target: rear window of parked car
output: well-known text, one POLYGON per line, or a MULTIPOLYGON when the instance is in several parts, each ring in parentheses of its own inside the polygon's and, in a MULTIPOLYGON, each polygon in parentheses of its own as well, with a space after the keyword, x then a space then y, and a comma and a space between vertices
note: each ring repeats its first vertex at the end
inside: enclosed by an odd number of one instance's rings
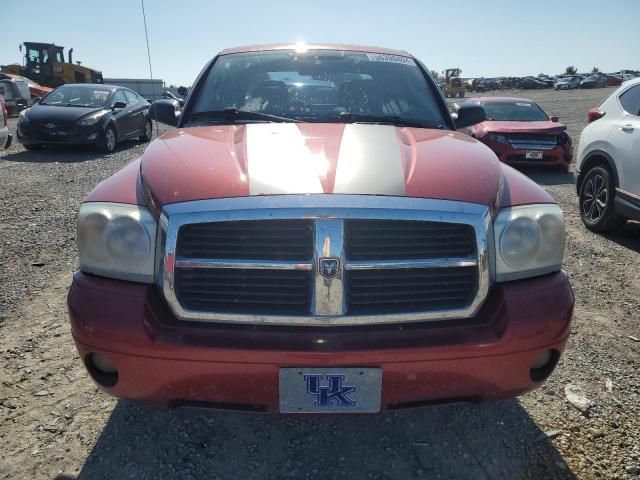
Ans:
POLYGON ((628 113, 636 116, 640 116, 640 85, 637 85, 625 91, 619 98, 621 104, 624 110, 628 113))

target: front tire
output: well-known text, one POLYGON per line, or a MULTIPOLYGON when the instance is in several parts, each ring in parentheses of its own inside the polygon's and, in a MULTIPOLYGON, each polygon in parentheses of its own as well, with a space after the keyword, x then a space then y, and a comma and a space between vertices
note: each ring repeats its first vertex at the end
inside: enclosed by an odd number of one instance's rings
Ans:
POLYGON ((97 144, 98 149, 103 152, 107 153, 111 153, 115 150, 117 143, 117 139, 115 130, 113 126, 108 126, 103 134, 97 144))
POLYGON ((146 143, 150 141, 152 137, 153 127, 151 120, 147 120, 145 123, 144 131, 143 135, 139 137, 139 140, 146 143))
POLYGON ((589 170, 586 174, 582 183, 579 200, 581 218, 586 227, 590 230, 601 233, 612 231, 622 226, 626 220, 615 212, 615 187, 612 176, 608 169, 601 166, 596 166, 589 170))

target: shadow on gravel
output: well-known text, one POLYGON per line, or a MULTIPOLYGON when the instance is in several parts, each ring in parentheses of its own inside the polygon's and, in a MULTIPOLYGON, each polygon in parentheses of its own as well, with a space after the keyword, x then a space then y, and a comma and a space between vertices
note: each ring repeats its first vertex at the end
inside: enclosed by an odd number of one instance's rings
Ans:
POLYGON ((375 416, 283 417, 197 411, 171 411, 142 406, 120 400, 78 476, 78 480, 113 478, 213 479, 250 478, 262 479, 301 478, 374 478, 397 479, 427 478, 460 479, 575 479, 560 455, 515 399, 495 404, 435 407, 411 412, 391 413, 375 416))
MULTIPOLYGON (((25 149, 15 152, 2 154, 0 151, 0 160, 28 163, 76 163, 94 160, 104 158, 107 154, 100 152, 93 145, 71 146, 59 146, 49 146, 39 150, 34 150, 30 151, 25 149)), ((139 144, 139 142, 133 141, 123 141, 116 149, 113 154, 126 150, 139 144)))
POLYGON ((640 253, 640 223, 631 221, 628 221, 621 229, 613 233, 605 234, 604 237, 611 241, 637 253, 640 253))
POLYGON ((560 185, 570 185, 575 183, 573 171, 567 172, 560 170, 553 170, 538 168, 523 168, 519 170, 538 184, 547 186, 560 185))

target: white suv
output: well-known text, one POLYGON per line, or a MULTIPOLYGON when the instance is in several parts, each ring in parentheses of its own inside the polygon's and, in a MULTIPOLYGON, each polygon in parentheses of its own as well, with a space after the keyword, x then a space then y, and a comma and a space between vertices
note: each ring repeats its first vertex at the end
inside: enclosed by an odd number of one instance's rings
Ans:
POLYGON ((628 219, 640 220, 640 78, 625 82, 597 107, 589 110, 588 115, 589 124, 582 130, 577 151, 576 181, 581 217, 587 228, 599 232, 611 231, 620 226, 628 219))

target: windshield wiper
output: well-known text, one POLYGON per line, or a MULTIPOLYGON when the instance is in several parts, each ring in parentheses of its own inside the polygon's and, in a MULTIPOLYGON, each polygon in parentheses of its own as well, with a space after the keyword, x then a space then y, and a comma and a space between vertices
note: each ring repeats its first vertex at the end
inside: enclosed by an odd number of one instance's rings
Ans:
POLYGON ((347 112, 343 112, 339 114, 338 120, 342 122, 365 123, 401 126, 424 128, 436 128, 440 129, 444 126, 436 122, 430 122, 404 118, 396 116, 375 115, 367 114, 362 114, 347 112))
POLYGON ((227 121, 248 120, 266 121, 273 122, 300 122, 299 119, 292 118, 259 112, 255 112, 245 111, 234 108, 227 108, 222 110, 217 110, 198 112, 194 112, 187 117, 187 121, 200 120, 223 120, 227 121))

